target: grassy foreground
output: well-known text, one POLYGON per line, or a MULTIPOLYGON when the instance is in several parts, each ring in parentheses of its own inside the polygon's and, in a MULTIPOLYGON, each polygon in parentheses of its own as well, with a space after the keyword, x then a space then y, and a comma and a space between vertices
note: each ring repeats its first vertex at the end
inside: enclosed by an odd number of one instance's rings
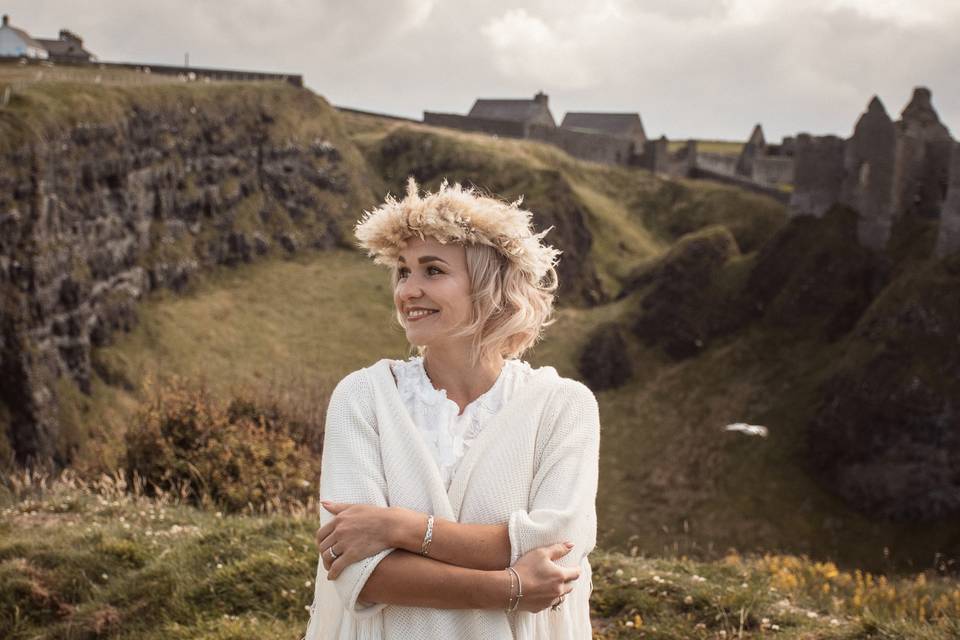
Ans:
MULTIPOLYGON (((305 505, 284 515, 256 516, 227 515, 186 506, 170 493, 148 498, 116 476, 86 484, 69 475, 53 481, 41 476, 23 475, 7 479, 0 528, 0 637, 11 639, 77 639, 81 638, 194 639, 299 638, 306 626, 317 562, 313 542, 315 505, 305 505)), ((960 584, 925 572, 892 580, 794 556, 730 556, 711 563, 698 562, 685 558, 649 558, 598 551, 591 555, 594 572, 592 606, 595 638, 787 638, 822 639, 899 638, 948 639, 960 634, 960 584)))

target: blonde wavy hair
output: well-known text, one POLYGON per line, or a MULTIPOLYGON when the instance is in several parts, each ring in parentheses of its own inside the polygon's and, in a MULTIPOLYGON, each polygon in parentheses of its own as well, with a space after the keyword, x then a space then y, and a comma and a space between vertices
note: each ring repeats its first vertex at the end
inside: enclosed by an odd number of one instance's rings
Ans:
MULTIPOLYGON (((356 234, 360 244, 378 263, 390 266, 392 286, 397 286, 397 257, 411 237, 432 237, 443 243, 461 244, 465 248, 471 295, 471 317, 467 324, 456 332, 455 336, 472 338, 472 360, 474 365, 496 355, 517 359, 540 339, 543 329, 554 322, 551 318, 558 280, 555 268, 560 251, 540 241, 550 229, 535 234, 532 225, 532 213, 519 207, 523 199, 509 203, 458 184, 451 186, 444 180, 436 194, 428 192, 421 198, 415 179, 409 178, 405 198, 399 201, 388 196, 384 204, 364 216, 357 224, 356 234)), ((401 326, 406 326, 398 310, 396 317, 401 326)), ((416 347, 421 356, 426 352, 426 347, 416 347)))
MULTIPOLYGON (((518 268, 489 246, 478 244, 464 244, 471 295, 471 315, 468 323, 454 333, 455 337, 471 337, 471 362, 474 366, 497 355, 507 358, 519 358, 541 338, 543 329, 555 322, 552 314, 558 280, 555 269, 551 266, 545 279, 535 284, 518 268)), ((395 289, 398 282, 398 270, 395 264, 391 269, 391 283, 395 289)), ((401 327, 405 327, 403 315, 397 309, 396 318, 401 327)), ((424 355, 427 349, 423 346, 415 346, 418 355, 424 355)))

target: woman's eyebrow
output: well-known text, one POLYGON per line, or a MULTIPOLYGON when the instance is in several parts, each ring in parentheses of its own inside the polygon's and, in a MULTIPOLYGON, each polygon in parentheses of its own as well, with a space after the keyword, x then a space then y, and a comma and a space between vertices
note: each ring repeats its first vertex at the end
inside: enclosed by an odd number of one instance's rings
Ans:
MULTIPOLYGON (((443 263, 448 264, 445 260, 436 256, 422 256, 418 259, 418 263, 422 264, 433 261, 438 261, 443 263)), ((403 256, 398 256, 398 262, 404 263, 406 262, 403 256)))

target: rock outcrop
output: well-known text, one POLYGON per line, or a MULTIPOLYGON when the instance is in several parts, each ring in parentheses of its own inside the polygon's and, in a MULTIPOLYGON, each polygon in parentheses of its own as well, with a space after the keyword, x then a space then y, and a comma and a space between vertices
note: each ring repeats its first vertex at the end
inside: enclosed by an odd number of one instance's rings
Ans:
MULTIPOLYGON (((65 463, 83 435, 62 433, 57 413, 57 391, 64 379, 72 380, 84 392, 91 390, 91 347, 106 343, 114 331, 130 327, 136 320, 136 302, 148 291, 161 287, 181 289, 196 271, 210 265, 242 263, 270 251, 275 244, 292 251, 299 247, 327 248, 341 243, 346 219, 362 207, 339 147, 347 145, 331 122, 335 115, 323 101, 305 90, 267 86, 251 90, 163 88, 163 100, 133 99, 125 113, 101 118, 79 114, 74 122, 55 123, 43 136, 24 134, 25 142, 1 154, 0 162, 0 403, 7 411, 6 437, 19 462, 50 459, 65 463), (312 121, 299 132, 290 125, 296 120, 312 121)), ((22 134, 30 125, 12 121, 22 134)))
POLYGON ((717 332, 718 315, 710 304, 710 296, 714 293, 712 286, 724 264, 732 258, 740 254, 736 241, 728 229, 719 225, 709 227, 681 238, 647 276, 652 290, 643 298, 640 315, 632 327, 634 333, 649 346, 661 346, 670 357, 679 359, 693 356, 704 349, 710 337, 717 332))
POLYGON ((935 263, 888 288, 866 312, 851 335, 838 369, 824 385, 823 398, 808 433, 809 456, 820 480, 859 510, 874 516, 907 521, 930 521, 960 514, 960 385, 960 315, 955 297, 960 276, 960 263, 955 258, 952 263, 935 263))
POLYGON ((578 369, 588 386, 595 391, 599 391, 619 387, 628 381, 633 374, 633 364, 628 352, 627 343, 619 323, 611 322, 597 327, 588 337, 578 362, 578 369))

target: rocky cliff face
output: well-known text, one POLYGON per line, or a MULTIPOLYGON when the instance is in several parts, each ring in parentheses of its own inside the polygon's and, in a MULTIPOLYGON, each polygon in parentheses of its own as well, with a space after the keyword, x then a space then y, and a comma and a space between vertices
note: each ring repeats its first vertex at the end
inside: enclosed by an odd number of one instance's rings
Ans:
POLYGON ((344 242, 346 225, 370 198, 357 183, 360 169, 329 105, 308 91, 267 85, 246 88, 170 87, 140 97, 121 96, 122 114, 76 114, 39 132, 32 124, 30 99, 3 114, 21 136, 0 155, 0 425, 17 462, 47 459, 65 463, 82 435, 59 432, 56 391, 64 378, 72 379, 81 390, 90 391, 92 348, 136 321, 135 302, 153 288, 183 288, 197 270, 210 265, 244 262, 267 253, 292 253, 305 248, 324 249, 344 242))

